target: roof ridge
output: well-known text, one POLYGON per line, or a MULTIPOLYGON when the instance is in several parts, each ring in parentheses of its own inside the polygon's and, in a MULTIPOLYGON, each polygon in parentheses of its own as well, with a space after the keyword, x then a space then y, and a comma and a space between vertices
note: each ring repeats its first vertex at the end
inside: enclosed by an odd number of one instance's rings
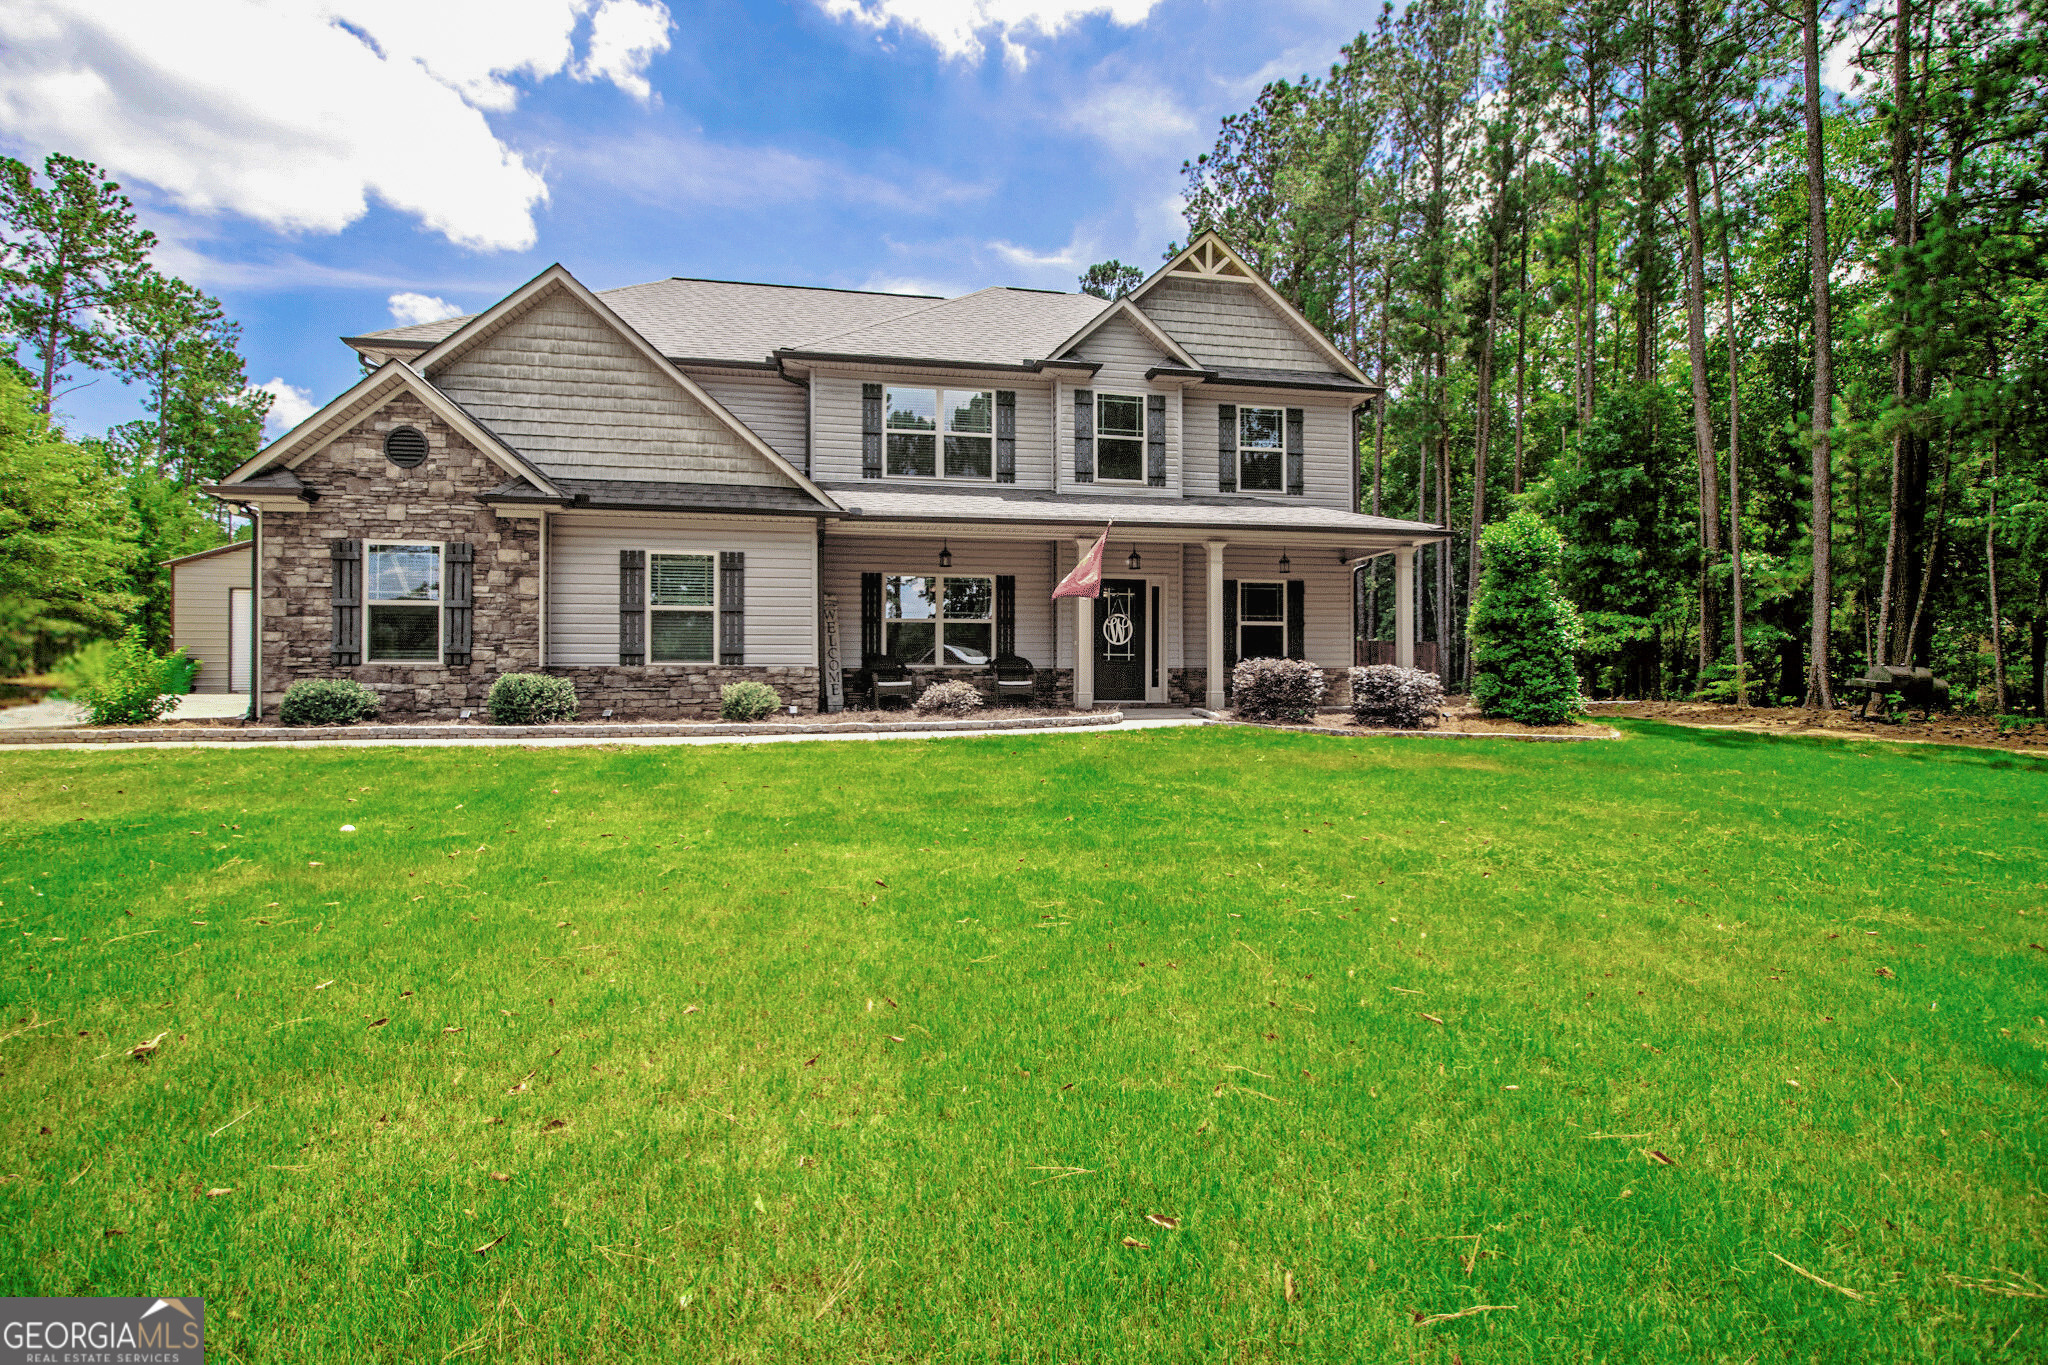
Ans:
POLYGON ((897 324, 926 314, 944 306, 979 296, 981 294, 1004 288, 1004 286, 987 286, 969 293, 951 297, 905 296, 934 298, 928 306, 916 308, 885 318, 874 319, 820 336, 812 337, 783 349, 802 351, 817 348, 832 340, 866 331, 878 326, 897 324))
POLYGON ((803 290, 842 293, 881 298, 891 297, 942 300, 948 296, 940 295, 901 293, 897 291, 856 289, 846 287, 720 279, 709 277, 672 276, 657 280, 615 287, 595 292, 600 294, 670 282, 731 284, 743 287, 803 290))

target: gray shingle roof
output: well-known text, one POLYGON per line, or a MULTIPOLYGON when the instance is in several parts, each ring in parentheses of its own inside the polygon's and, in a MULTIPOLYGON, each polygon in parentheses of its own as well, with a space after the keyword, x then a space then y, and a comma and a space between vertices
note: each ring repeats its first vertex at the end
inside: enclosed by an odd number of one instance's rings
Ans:
POLYGON ((1100 523, 1112 520, 1123 526, 1221 530, 1320 531, 1427 537, 1442 534, 1442 528, 1424 523, 1381 518, 1298 502, 1215 497, 1158 499, 1009 488, 974 491, 908 488, 871 482, 826 484, 823 488, 851 514, 865 519, 976 522, 1100 523))
MULTIPOLYGON (((832 510, 800 489, 745 485, 562 478, 553 480, 565 495, 594 507, 684 511, 826 515, 832 510)), ((544 493, 527 480, 513 479, 480 495, 485 502, 561 504, 561 499, 544 493)))
MULTIPOLYGON (((930 307, 937 299, 927 296, 675 278, 597 292, 599 298, 667 357, 764 363, 772 351, 816 337, 859 328, 930 307)), ((363 334, 352 341, 439 342, 471 319, 467 316, 363 334)))
POLYGON ((1040 360, 1110 304, 1093 296, 993 286, 955 299, 938 301, 877 322, 788 344, 788 349, 809 353, 861 356, 892 356, 914 359, 1012 365, 1040 360))

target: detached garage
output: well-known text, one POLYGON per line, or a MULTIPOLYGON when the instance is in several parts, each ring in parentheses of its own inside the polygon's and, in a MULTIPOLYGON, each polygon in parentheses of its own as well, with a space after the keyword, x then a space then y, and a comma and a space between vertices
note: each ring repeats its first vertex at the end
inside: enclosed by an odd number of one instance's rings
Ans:
POLYGON ((254 640, 251 582, 251 542, 244 540, 165 562, 172 574, 172 646, 199 660, 202 665, 193 685, 196 693, 248 693, 254 640))

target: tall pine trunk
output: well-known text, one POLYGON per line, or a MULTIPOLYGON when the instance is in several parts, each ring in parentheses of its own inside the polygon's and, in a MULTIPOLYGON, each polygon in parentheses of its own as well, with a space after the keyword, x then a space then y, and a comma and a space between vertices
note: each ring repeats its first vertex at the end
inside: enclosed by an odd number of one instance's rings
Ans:
POLYGON ((1740 486, 1740 359, 1735 321, 1734 298, 1735 280, 1715 142, 1711 125, 1708 131, 1707 146, 1723 284, 1722 297, 1729 376, 1728 401, 1728 454, 1729 542, 1731 561, 1731 624, 1739 706, 1748 706, 1748 681, 1744 615, 1745 605, 1740 486))
POLYGON ((1812 615, 1806 704, 1824 710, 1833 709, 1830 673, 1832 490, 1831 486, 1832 348, 1825 156, 1820 94, 1819 0, 1804 0, 1801 17, 1806 151, 1806 181, 1813 326, 1813 392, 1810 424, 1811 456, 1812 615))
POLYGON ((1699 637, 1699 671, 1702 682, 1717 653, 1718 605, 1713 587, 1719 554, 1719 524, 1718 487, 1705 336, 1705 238, 1702 218, 1696 122, 1706 102, 1696 83, 1697 37, 1694 27, 1693 0, 1680 0, 1678 15, 1680 90, 1681 109, 1678 121, 1687 237, 1686 321, 1700 506, 1699 637))

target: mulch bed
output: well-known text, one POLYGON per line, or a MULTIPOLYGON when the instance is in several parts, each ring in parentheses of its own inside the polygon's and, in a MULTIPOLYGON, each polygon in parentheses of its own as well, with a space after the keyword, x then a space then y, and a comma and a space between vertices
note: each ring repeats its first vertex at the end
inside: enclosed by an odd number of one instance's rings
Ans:
POLYGON ((1643 718, 1690 726, 1740 729, 1759 733, 1822 734, 2000 749, 2048 755, 2048 723, 2034 723, 2001 733, 1992 717, 1936 714, 1926 722, 1915 711, 1892 719, 1858 719, 1853 710, 1819 711, 1790 708, 1738 707, 1708 703, 1637 701, 1595 705, 1595 717, 1643 718))

